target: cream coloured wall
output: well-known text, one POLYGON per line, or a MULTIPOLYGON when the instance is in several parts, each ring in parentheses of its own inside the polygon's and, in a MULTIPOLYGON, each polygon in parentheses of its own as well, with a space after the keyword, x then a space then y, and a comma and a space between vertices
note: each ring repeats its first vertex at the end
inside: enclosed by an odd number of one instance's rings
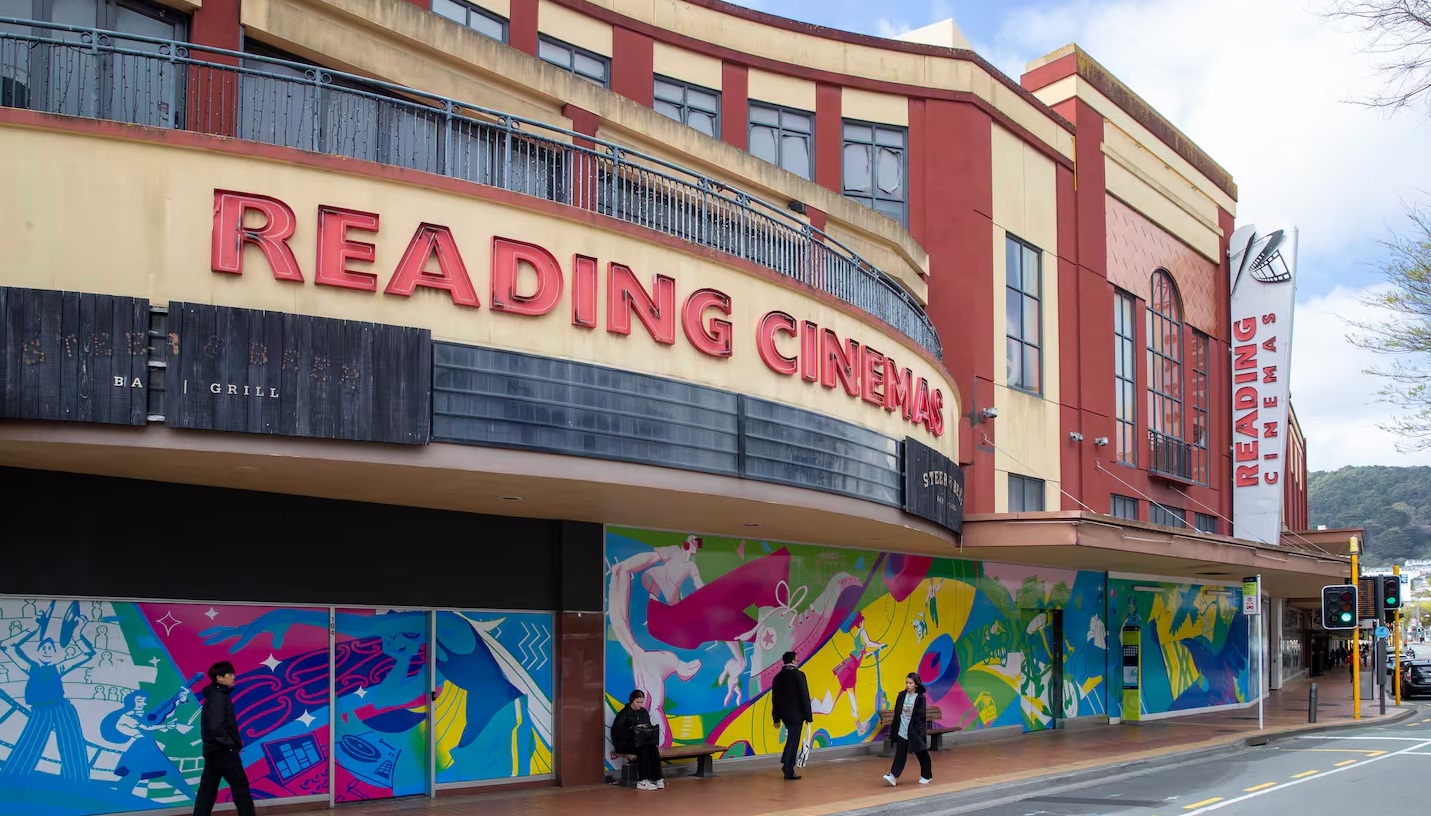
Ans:
POLYGON ((1053 162, 995 123, 991 135, 993 203, 993 302, 988 305, 994 315, 994 407, 998 410, 995 459, 995 512, 1007 512, 1007 476, 1010 472, 1045 480, 1047 509, 1060 509, 1061 449, 1060 438, 1059 293, 1056 167, 1053 162), (1005 240, 1011 234, 1042 250, 1042 307, 1043 391, 1039 396, 1008 387, 1005 339, 1007 334, 1005 240))
POLYGON ((907 97, 878 93, 846 87, 842 89, 841 116, 845 118, 908 127, 909 102, 907 97))
POLYGON ((603 136, 622 134, 616 141, 655 153, 720 181, 771 201, 800 200, 826 213, 830 223, 884 250, 891 264, 880 267, 925 303, 928 255, 899 224, 832 191, 783 171, 736 148, 705 136, 649 109, 413 5, 389 0, 244 0, 241 20, 250 36, 316 59, 330 67, 347 70, 570 128, 571 122, 559 114, 567 102, 597 114, 603 136))
POLYGON ((613 34, 611 26, 548 0, 540 0, 538 14, 538 32, 609 57, 613 55, 613 34))
POLYGON ((1110 193, 1164 229, 1211 262, 1216 263, 1219 256, 1221 229, 1214 223, 1210 224, 1184 207, 1166 186, 1157 183, 1141 168, 1124 154, 1112 152, 1105 148, 1105 186, 1110 193))
POLYGON ((466 0, 475 5, 502 16, 510 20, 511 12, 510 4, 512 0, 466 0))
POLYGON ((721 60, 658 42, 654 44, 653 65, 655 73, 706 87, 715 90, 721 90, 723 82, 721 60))
MULTIPOLYGON (((917 355, 912 345, 788 284, 731 268, 701 254, 650 243, 620 231, 410 183, 251 157, 100 136, 0 125, 0 188, 26 192, 0 202, 0 244, 8 248, 0 284, 145 297, 155 302, 190 301, 431 328, 437 338, 588 362, 695 382, 805 407, 897 437, 910 434, 957 458, 958 392, 939 370, 917 355), (761 315, 776 308, 887 353, 944 392, 946 432, 939 438, 887 411, 844 393, 770 371, 755 352, 755 326, 761 315), (678 307, 697 288, 712 287, 731 295, 735 348, 730 359, 715 358, 697 351, 678 330, 675 345, 657 344, 634 319, 630 337, 572 326, 571 264, 577 254, 599 259, 603 284, 608 261, 626 264, 647 287, 656 273, 674 277, 678 307), (291 206, 299 222, 291 244, 307 282, 276 281, 256 247, 247 247, 244 275, 213 273, 210 265, 215 188, 272 196, 291 206), (563 266, 568 284, 554 310, 538 318, 492 311, 488 256, 495 236, 535 243, 549 250, 563 266), (450 226, 483 306, 479 309, 456 306, 445 292, 420 288, 409 298, 380 294, 421 221, 450 226), (321 204, 378 213, 379 234, 355 233, 350 237, 377 244, 374 263, 349 262, 350 268, 376 273, 378 293, 315 285, 316 214, 321 204)), ((606 318, 604 284, 598 296, 602 326, 606 318)), ((787 355, 799 349, 794 340, 779 342, 787 355)))
POLYGON ((810 81, 751 68, 748 73, 748 97, 754 101, 761 101, 807 111, 814 112, 816 107, 816 84, 810 81))

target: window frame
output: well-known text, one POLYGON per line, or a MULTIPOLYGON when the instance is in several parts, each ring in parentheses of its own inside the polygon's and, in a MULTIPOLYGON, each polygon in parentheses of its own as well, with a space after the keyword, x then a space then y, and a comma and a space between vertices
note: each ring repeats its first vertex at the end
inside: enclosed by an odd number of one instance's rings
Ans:
POLYGON ((543 62, 565 71, 577 77, 606 89, 610 88, 612 69, 612 59, 596 52, 540 32, 538 39, 537 58, 543 62), (598 62, 604 67, 603 77, 600 82, 576 70, 574 58, 579 55, 598 62), (558 63, 540 55, 544 44, 566 49, 569 55, 567 64, 558 63))
POLYGON ((1045 480, 1013 473, 1008 473, 1008 512, 1046 512, 1047 501, 1046 484, 1045 480), (1027 506, 1031 490, 1038 498, 1038 508, 1032 508, 1027 506), (1015 508, 1014 497, 1016 493, 1016 486, 1019 500, 1015 508))
POLYGON ((1181 529, 1193 529, 1187 522, 1187 513, 1185 509, 1154 502, 1149 505, 1149 521, 1154 524, 1181 529), (1178 521, 1175 523, 1166 523, 1174 519, 1178 521))
POLYGON ((808 111, 755 99, 749 99, 747 107, 747 152, 756 155, 750 148, 755 128, 774 128, 776 133, 776 160, 772 162, 759 156, 755 156, 781 169, 810 181, 814 181, 815 173, 815 111, 808 111), (807 174, 802 176, 784 167, 783 160, 783 136, 787 133, 796 134, 800 131, 786 131, 782 117, 787 113, 805 117, 809 123, 809 130, 801 134, 806 138, 808 163, 807 174), (757 107, 776 112, 777 125, 757 123, 753 114, 757 107))
POLYGON ((1194 526, 1198 531, 1209 534, 1217 535, 1221 534, 1220 520, 1216 515, 1201 513, 1194 513, 1194 526))
POLYGON ((903 226, 908 227, 909 213, 909 127, 856 119, 846 118, 841 120, 841 189, 842 195, 895 220, 903 226), (900 137, 899 155, 900 159, 900 198, 880 194, 878 183, 877 150, 881 148, 893 149, 879 142, 879 131, 884 131, 896 134, 900 137), (852 191, 848 185, 845 170, 845 150, 852 146, 868 147, 871 151, 869 195, 852 191), (900 216, 894 217, 877 209, 875 205, 881 202, 899 204, 900 216), (847 130, 851 128, 870 128, 870 141, 864 141, 850 137, 847 130))
POLYGON ((1192 401, 1191 443, 1193 452, 1192 463, 1192 479, 1199 484, 1210 484, 1210 463, 1209 446, 1210 428, 1209 424, 1210 356, 1211 351, 1210 336, 1193 327, 1189 333, 1192 340, 1192 360, 1188 370, 1191 376, 1190 388, 1192 401), (1200 438, 1197 432, 1199 426, 1202 431, 1200 438))
MULTIPOLYGON (((673 119, 688 127, 692 127, 688 119, 691 109, 713 115, 713 134, 709 134, 713 138, 718 139, 722 138, 722 91, 662 74, 655 74, 653 78, 653 109, 665 116, 673 119), (702 108, 692 106, 689 101, 689 94, 692 89, 712 95, 715 99, 714 110, 709 111, 702 108), (682 91, 682 101, 678 103, 660 97, 657 92, 658 85, 662 82, 680 87, 682 91), (677 106, 683 115, 680 119, 676 119, 656 108, 657 101, 677 106)), ((693 127, 697 132, 703 132, 693 127)))
POLYGON ((1044 392, 1045 374, 1043 293, 1044 288, 1043 263, 1043 251, 1038 247, 1010 233, 1005 233, 1005 283, 1006 345, 1005 353, 1006 367, 1006 383, 1009 388, 1042 397, 1044 392), (1035 303, 1037 308, 1038 342, 1030 342, 1026 338, 1023 316, 1029 300, 1035 303), (1031 251, 1037 261, 1036 293, 1029 293, 1024 283, 1024 261, 1027 251, 1031 251), (1019 298, 1020 332, 1016 336, 1007 324, 1008 305, 1009 297, 1016 294, 1019 298), (1030 348, 1036 352, 1038 364, 1038 378, 1036 387, 1028 387, 1025 361, 1030 348), (1017 287, 1009 283, 1009 255, 1012 247, 1018 248, 1020 282, 1017 287), (1019 381, 1016 383, 1008 370, 1010 343, 1019 343, 1019 381))
POLYGON ((1183 379, 1185 371, 1185 315, 1180 293, 1170 272, 1159 267, 1153 274, 1148 309, 1147 339, 1149 420, 1149 431, 1186 443, 1186 395, 1183 379), (1166 281, 1170 311, 1166 313, 1159 311, 1159 281, 1166 281), (1176 418, 1172 424, 1168 423, 1164 406, 1175 408, 1176 418), (1176 338, 1175 357, 1168 347, 1168 338, 1176 338))
POLYGON ((1110 503, 1110 515, 1116 518, 1135 521, 1141 520, 1141 503, 1138 498, 1115 494, 1111 494, 1110 503), (1127 515, 1126 512, 1119 512, 1120 508, 1127 510, 1130 504, 1132 515, 1127 515))
POLYGON ((1134 294, 1115 288, 1114 342, 1115 346, 1115 427, 1117 434, 1115 449, 1115 461, 1126 466, 1137 468, 1139 460, 1139 449, 1137 429, 1139 396, 1137 386, 1138 359, 1136 344, 1137 299, 1134 294), (1124 417, 1125 406, 1130 414, 1124 417))
POLYGON ((438 16, 488 38, 505 44, 509 43, 510 29, 510 21, 506 18, 495 12, 477 5, 467 0, 444 0, 464 8, 467 13, 467 21, 458 21, 432 8, 431 11, 438 16), (500 38, 496 38, 471 25, 471 20, 474 15, 483 18, 500 26, 501 32, 500 38))

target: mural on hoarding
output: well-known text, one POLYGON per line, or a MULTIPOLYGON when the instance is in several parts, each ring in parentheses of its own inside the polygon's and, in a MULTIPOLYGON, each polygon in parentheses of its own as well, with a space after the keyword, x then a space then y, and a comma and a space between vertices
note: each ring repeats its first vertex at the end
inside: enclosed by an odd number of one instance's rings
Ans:
MULTIPOLYGON (((338 729, 329 735, 329 610, 317 608, 0 598, 0 794, 5 816, 72 816, 190 806, 202 770, 197 701, 209 664, 230 659, 239 671, 233 701, 245 747, 242 754, 256 800, 328 795, 328 754, 335 743, 339 802, 426 791, 428 612, 340 610, 336 622, 338 729)), ((437 612, 435 736, 437 782, 462 782, 551 773, 552 762, 552 619, 550 613, 437 612)))
MULTIPOLYGON (((438 611, 435 616, 437 698, 434 707, 437 782, 441 784, 551 773, 552 705, 551 614, 438 611)), ((346 802, 423 793, 427 792, 428 644, 432 614, 426 611, 338 609, 335 622, 337 719, 335 801, 346 802)), ((257 621, 238 641, 268 632, 280 639, 289 628, 327 631, 327 611, 280 610, 257 621)))
MULTIPOLYGON (((1241 592, 1238 588, 1119 579, 1109 579, 1110 613, 1126 645, 1139 647, 1138 679, 1141 716, 1244 703, 1254 698, 1249 694, 1248 624, 1241 605, 1241 592)), ((1120 694, 1114 694, 1110 715, 1122 716, 1120 694)))
POLYGON ((972 729, 1016 724, 1035 731, 1049 726, 1061 699, 1065 717, 1106 713, 1103 683, 1107 649, 1103 574, 987 565, 975 562, 629 529, 607 529, 607 654, 605 683, 608 725, 632 688, 643 689, 665 744, 720 743, 737 755, 776 754, 784 742, 778 726, 771 726, 767 691, 785 650, 795 651, 808 678, 816 716, 816 746, 855 744, 879 739, 878 713, 891 705, 907 671, 918 671, 946 723, 972 729))
POLYGON ((245 746, 243 757, 256 800, 327 794, 328 639, 326 629, 278 640, 251 640, 232 650, 205 636, 227 628, 243 629, 274 610, 270 607, 12 598, 0 598, 0 798, 7 816, 67 816, 190 806, 202 769, 197 691, 207 685, 206 670, 212 663, 230 658, 239 670, 233 701, 245 746))

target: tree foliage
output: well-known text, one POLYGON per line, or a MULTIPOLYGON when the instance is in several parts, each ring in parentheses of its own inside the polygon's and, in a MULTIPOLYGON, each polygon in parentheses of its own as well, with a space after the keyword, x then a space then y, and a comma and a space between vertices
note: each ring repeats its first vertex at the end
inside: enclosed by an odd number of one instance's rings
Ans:
POLYGON ((1312 526, 1325 525, 1330 528, 1363 527, 1367 533, 1367 560, 1370 565, 1384 565, 1412 558, 1431 558, 1431 467, 1366 466, 1362 467, 1345 467, 1336 471, 1314 472, 1309 475, 1308 492, 1309 521, 1312 526))
POLYGON ((1387 81, 1385 93, 1362 102, 1368 105, 1393 109, 1426 106, 1431 113, 1431 0, 1331 0, 1327 16, 1353 24, 1368 36, 1366 50, 1380 57, 1377 66, 1387 81))
POLYGON ((1368 371, 1387 380, 1380 397, 1407 412, 1381 423, 1381 427, 1398 437, 1397 446, 1402 452, 1431 448, 1431 208, 1409 210, 1412 227, 1407 233, 1382 242, 1389 256, 1382 269, 1389 286, 1373 290, 1364 301, 1387 315, 1384 320, 1348 321, 1356 329, 1349 339, 1356 345, 1387 355, 1389 362, 1368 371))

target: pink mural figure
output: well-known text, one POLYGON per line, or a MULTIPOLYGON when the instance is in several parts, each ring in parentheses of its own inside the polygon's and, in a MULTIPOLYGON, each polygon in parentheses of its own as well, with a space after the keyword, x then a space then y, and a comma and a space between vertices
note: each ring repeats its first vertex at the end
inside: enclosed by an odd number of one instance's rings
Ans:
POLYGON ((857 612, 849 627, 843 630, 851 634, 853 643, 849 655, 832 670, 839 684, 838 690, 833 696, 827 692, 825 698, 814 703, 817 713, 827 714, 833 711, 835 704, 841 696, 847 695, 858 734, 862 737, 870 730, 870 722, 861 716, 855 691, 860 667, 867 656, 877 655, 886 645, 875 641, 865 631, 863 614, 857 612))

